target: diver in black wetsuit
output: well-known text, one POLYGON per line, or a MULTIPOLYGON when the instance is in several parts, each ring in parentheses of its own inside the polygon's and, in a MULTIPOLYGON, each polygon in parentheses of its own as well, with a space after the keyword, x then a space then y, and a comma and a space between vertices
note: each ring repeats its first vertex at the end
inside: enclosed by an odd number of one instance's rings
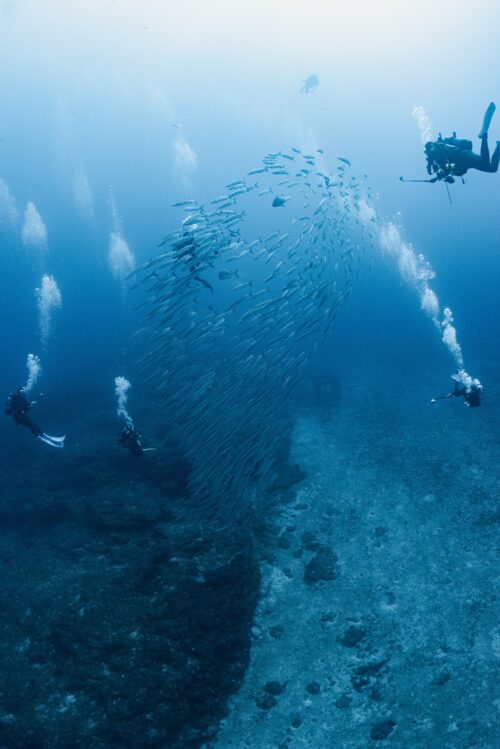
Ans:
POLYGON ((15 392, 10 394, 5 405, 4 414, 12 417, 16 424, 28 427, 31 432, 34 436, 52 447, 63 448, 65 437, 54 437, 47 434, 32 420, 28 413, 37 401, 30 402, 26 396, 24 388, 18 388, 15 392))
POLYGON ((500 141, 496 140, 496 148, 491 158, 488 143, 488 130, 496 108, 495 104, 491 102, 486 110, 479 136, 481 143, 481 148, 479 154, 473 152, 472 141, 457 138, 455 131, 451 137, 442 138, 441 133, 436 141, 430 141, 425 144, 425 154, 427 162, 427 172, 431 179, 407 179, 400 177, 401 182, 418 182, 435 183, 442 180, 446 185, 454 183, 456 177, 463 177, 471 169, 489 173, 497 173, 500 162, 500 141))
POLYGON ((473 153, 472 142, 467 140, 457 139, 455 132, 451 138, 440 138, 434 142, 428 142, 425 147, 427 163, 427 171, 429 175, 434 175, 430 181, 434 182, 441 180, 450 183, 454 182, 454 177, 460 177, 466 174, 469 169, 475 169, 483 172, 494 173, 498 170, 500 159, 500 141, 497 141, 495 150, 490 160, 487 132, 481 136, 481 147, 480 154, 473 153))
POLYGON ((44 431, 37 426, 27 413, 31 408, 33 404, 27 398, 23 388, 18 388, 15 392, 10 394, 7 400, 4 411, 5 415, 12 416, 13 420, 19 425, 27 426, 35 437, 40 437, 44 431))
POLYGON ((426 143, 425 148, 427 163, 427 173, 433 177, 428 182, 444 181, 450 183, 454 183, 454 177, 463 177, 469 169, 475 169, 482 172, 493 173, 497 172, 500 160, 500 141, 496 141, 496 147, 491 159, 488 144, 488 130, 496 108, 495 104, 491 102, 485 113, 479 137, 481 141, 480 154, 474 153, 471 140, 458 139, 455 132, 452 136, 443 139, 440 135, 437 141, 426 143))
POLYGON ((446 399, 453 397, 464 397, 465 403, 466 406, 472 408, 479 407, 481 402, 483 387, 478 379, 474 379, 469 382, 465 382, 458 376, 454 374, 454 389, 446 395, 436 397, 431 400, 431 403, 435 403, 437 400, 446 399))
POLYGON ((144 451, 140 441, 142 434, 131 425, 125 425, 118 440, 118 444, 130 450, 133 455, 140 457, 144 451))

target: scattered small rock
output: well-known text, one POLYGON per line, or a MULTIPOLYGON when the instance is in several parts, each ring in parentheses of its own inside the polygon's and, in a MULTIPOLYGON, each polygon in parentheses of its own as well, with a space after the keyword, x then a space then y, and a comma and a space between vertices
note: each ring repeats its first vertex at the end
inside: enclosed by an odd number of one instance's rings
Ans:
POLYGON ((357 646, 366 636, 366 630, 359 626, 350 625, 344 633, 342 637, 338 637, 337 640, 340 644, 346 647, 352 648, 357 646))
POLYGON ((264 686, 264 692, 271 695, 276 696, 280 695, 284 689, 284 684, 278 681, 274 680, 267 682, 264 686))
POLYGON ((355 672, 359 675, 375 676, 378 675, 382 668, 388 663, 389 659, 388 658, 377 661, 371 661, 358 667, 355 672))
POLYGON ((370 735, 371 739, 377 741, 382 740, 388 737, 393 731, 396 724, 393 720, 387 720, 379 723, 374 724, 371 730, 370 735))
POLYGON ((351 679, 351 683, 354 689, 361 694, 364 688, 370 684, 370 679, 366 676, 352 676, 351 679))
POLYGON ((320 544, 318 542, 316 534, 310 531, 305 531, 301 537, 302 544, 304 548, 310 551, 317 550, 320 544))
POLYGON ((331 581, 336 579, 339 573, 338 562, 338 558, 329 547, 320 547, 314 556, 307 564, 304 571, 304 580, 307 584, 311 585, 321 581, 331 581))
POLYGON ((268 710, 277 705, 277 698, 283 691, 285 685, 276 680, 273 680, 268 682, 264 685, 262 693, 255 698, 256 703, 259 708, 263 710, 268 710))
POLYGON ((342 694, 334 703, 334 705, 339 709, 345 709, 349 707, 351 705, 352 701, 352 697, 346 694, 342 694))
MULTIPOLYGON (((351 682, 355 690, 360 693, 367 687, 373 685, 373 680, 377 677, 384 666, 388 663, 389 659, 381 659, 383 660, 369 662, 358 667, 351 679, 351 682)), ((375 701, 381 699, 375 686, 373 686, 368 696, 375 701)))
POLYGON ((306 689, 310 694, 315 695, 319 694, 321 690, 321 688, 320 684, 316 681, 313 681, 308 684, 307 683, 306 689))
POLYGON ((258 696, 257 696, 255 700, 258 707, 263 710, 269 710, 277 705, 277 700, 270 694, 264 693, 258 696))
POLYGON ((299 714, 293 714, 291 717, 291 726, 294 728, 298 728, 302 725, 302 720, 299 714))
POLYGON ((356 676, 352 676, 351 681, 353 687, 358 693, 362 693, 364 688, 370 684, 370 680, 368 677, 355 675, 356 676))

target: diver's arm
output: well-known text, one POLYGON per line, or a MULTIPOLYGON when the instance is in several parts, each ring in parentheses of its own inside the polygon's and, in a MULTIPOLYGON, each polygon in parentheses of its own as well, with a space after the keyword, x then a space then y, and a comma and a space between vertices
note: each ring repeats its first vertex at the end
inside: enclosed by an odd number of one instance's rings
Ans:
POLYGON ((44 397, 44 393, 39 393, 39 394, 36 400, 30 402, 30 408, 38 403, 40 399, 41 399, 44 397))
POLYGON ((435 403, 438 400, 443 399, 447 399, 451 397, 456 394, 454 392, 450 392, 450 393, 441 396, 437 396, 431 399, 431 403, 435 403))

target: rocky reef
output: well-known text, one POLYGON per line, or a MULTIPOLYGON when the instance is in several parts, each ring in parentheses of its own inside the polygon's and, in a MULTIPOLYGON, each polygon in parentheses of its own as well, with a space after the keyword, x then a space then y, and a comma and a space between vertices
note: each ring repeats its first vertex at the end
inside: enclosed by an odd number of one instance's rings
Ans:
POLYGON ((3 570, 0 613, 1 640, 0 645, 0 746, 10 749, 63 749, 125 747, 195 748, 214 736, 230 695, 238 689, 248 662, 252 620, 259 589, 259 574, 249 524, 229 523, 223 527, 200 520, 185 491, 186 467, 171 445, 163 443, 161 460, 153 453, 136 460, 113 445, 114 425, 101 419, 98 427, 102 442, 97 448, 70 440, 63 454, 45 447, 19 429, 2 473, 0 505, 0 554, 3 570))

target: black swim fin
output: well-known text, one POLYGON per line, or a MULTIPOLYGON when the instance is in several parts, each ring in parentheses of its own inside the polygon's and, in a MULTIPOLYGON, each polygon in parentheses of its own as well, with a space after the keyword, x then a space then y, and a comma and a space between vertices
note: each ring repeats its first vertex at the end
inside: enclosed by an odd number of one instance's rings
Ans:
POLYGON ((491 102, 488 107, 486 111, 484 116, 481 130, 478 137, 482 138, 488 134, 489 127, 496 109, 496 105, 492 102, 491 102))

